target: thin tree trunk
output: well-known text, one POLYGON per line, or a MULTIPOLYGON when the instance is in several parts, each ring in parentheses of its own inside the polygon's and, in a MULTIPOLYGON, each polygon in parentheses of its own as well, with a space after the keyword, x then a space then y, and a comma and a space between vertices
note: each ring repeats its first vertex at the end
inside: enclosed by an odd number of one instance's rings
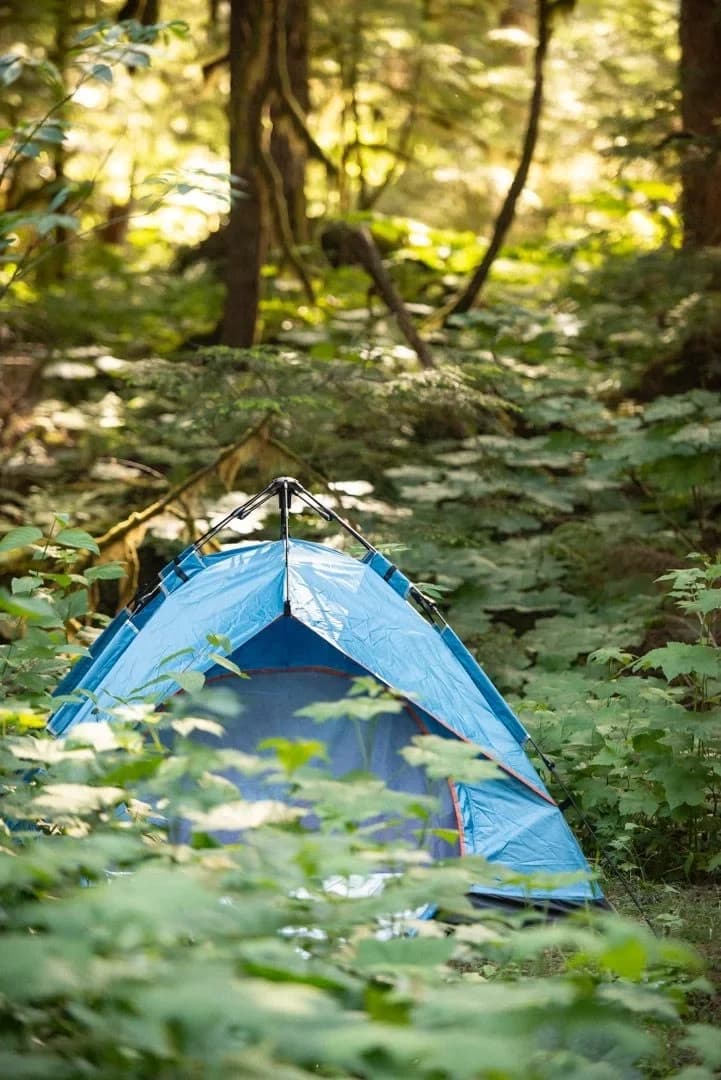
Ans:
POLYGON ((689 249, 721 245, 721 4, 716 0, 680 0, 679 34, 681 50, 680 73, 682 123, 687 144, 681 168, 682 192, 683 244, 689 249))
POLYGON ((534 55, 534 80, 527 124, 519 164, 495 224, 491 240, 483 258, 467 286, 446 311, 446 316, 454 314, 467 312, 476 300, 485 284, 492 266, 502 246, 514 219, 517 203, 527 181, 536 146, 543 103, 545 62, 551 35, 550 13, 551 9, 550 0, 537 0, 537 43, 534 55))
POLYGON ((276 90, 271 107, 272 131, 270 142, 270 154, 280 174, 290 227, 295 243, 304 243, 308 238, 305 191, 305 180, 308 152, 306 141, 298 129, 293 108, 305 119, 310 105, 308 78, 308 46, 309 0, 275 0, 276 14, 275 38, 276 90))
POLYGON ((226 292, 222 336, 223 344, 234 347, 250 347, 256 339, 262 268, 268 241, 269 217, 268 195, 262 173, 263 112, 268 98, 272 68, 273 8, 264 0, 232 0, 230 14, 230 172, 240 180, 240 197, 236 199, 231 209, 228 227, 228 255, 226 277, 226 292))
MULTIPOLYGON (((60 0, 56 0, 54 12, 54 42, 48 57, 59 71, 63 86, 63 95, 66 91, 66 70, 69 41, 72 36, 73 13, 71 5, 66 5, 60 0)), ((68 230, 61 225, 53 229, 54 248, 38 273, 39 280, 44 283, 63 280, 66 276, 68 260, 67 242, 68 238, 68 230)), ((63 141, 52 146, 53 193, 57 194, 65 184, 66 149, 63 141)), ((63 119, 67 109, 62 109, 57 115, 58 119, 63 119)))

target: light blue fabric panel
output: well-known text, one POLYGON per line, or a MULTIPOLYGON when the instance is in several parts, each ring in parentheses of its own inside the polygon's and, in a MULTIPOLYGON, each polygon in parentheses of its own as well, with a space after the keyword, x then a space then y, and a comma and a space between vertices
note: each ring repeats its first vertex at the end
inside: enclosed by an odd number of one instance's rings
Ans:
POLYGON ((292 614, 326 640, 464 738, 470 740, 543 792, 545 787, 516 738, 496 716, 474 682, 431 625, 367 565, 333 549, 302 541, 294 541, 290 548, 289 571, 292 614))
POLYGON ((502 721, 519 743, 523 744, 528 737, 528 733, 497 689, 470 652, 450 626, 447 625, 440 630, 441 637, 462 665, 493 710, 496 717, 502 721))
POLYGON ((219 650, 207 640, 209 634, 226 635, 235 646, 252 637, 282 613, 285 569, 283 545, 278 542, 237 548, 230 557, 206 559, 206 566, 160 602, 142 629, 135 634, 132 616, 82 679, 82 686, 94 689, 98 704, 88 701, 72 706, 66 706, 52 718, 50 730, 60 734, 72 723, 102 718, 103 711, 129 700, 150 700, 159 704, 178 688, 173 678, 162 678, 169 671, 206 671, 212 664, 210 654, 219 650), (182 649, 189 651, 173 659, 182 649))
MULTIPOLYGON (((523 875, 547 875, 555 873, 589 874, 589 866, 574 836, 558 808, 547 803, 514 781, 503 779, 488 782, 477 786, 455 785, 464 821, 465 838, 469 851, 523 875)), ((546 890, 534 888, 530 893, 534 898, 557 899, 579 902, 600 898, 603 894, 594 882, 580 881, 546 890)), ((522 886, 499 885, 491 891, 521 897, 530 892, 522 886)), ((479 893, 488 891, 487 886, 478 886, 479 893)))

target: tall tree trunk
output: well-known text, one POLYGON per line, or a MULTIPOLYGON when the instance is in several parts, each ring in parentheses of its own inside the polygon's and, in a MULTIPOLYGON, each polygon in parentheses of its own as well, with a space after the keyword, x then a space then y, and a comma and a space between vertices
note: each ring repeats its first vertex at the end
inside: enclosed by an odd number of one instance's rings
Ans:
POLYGON ((310 106, 308 75, 308 50, 309 0, 276 0, 277 19, 275 28, 276 68, 276 90, 271 108, 272 128, 270 152, 280 174, 293 240, 302 244, 308 237, 306 211, 305 180, 308 152, 306 141, 300 132, 293 111, 306 117, 310 106))
POLYGON ((682 121, 685 134, 689 137, 681 171, 682 191, 683 243, 689 248, 721 245, 721 0, 681 0, 679 28, 681 51, 680 73, 682 121))
POLYGON ((233 175, 239 178, 241 193, 232 206, 228 226, 228 253, 222 342, 233 347, 248 347, 255 342, 261 280, 261 271, 267 247, 269 222, 268 195, 262 172, 263 115, 268 97, 272 71, 273 7, 265 0, 231 0, 230 17, 230 168, 233 175))
POLYGON ((546 57, 551 35, 551 0, 537 0, 537 12, 536 27, 537 43, 534 56, 534 80, 528 118, 520 160, 514 177, 495 223, 491 240, 482 260, 467 286, 446 312, 446 316, 468 311, 480 293, 514 219, 517 202, 526 184, 536 146, 542 109, 546 57))
MULTIPOLYGON (((67 4, 60 0, 56 0, 53 6, 54 30, 54 39, 48 57, 58 70, 63 86, 63 95, 67 88, 67 76, 66 72, 69 46, 73 31, 74 15, 71 4, 67 4)), ((66 228, 59 226, 53 230, 54 248, 39 266, 38 279, 42 284, 65 279, 68 262, 68 252, 67 245, 69 234, 66 228)), ((52 189, 53 194, 57 194, 65 185, 66 148, 64 142, 53 144, 51 152, 52 166, 54 175, 52 189)), ((65 119, 67 111, 64 107, 55 116, 61 120, 65 119)))

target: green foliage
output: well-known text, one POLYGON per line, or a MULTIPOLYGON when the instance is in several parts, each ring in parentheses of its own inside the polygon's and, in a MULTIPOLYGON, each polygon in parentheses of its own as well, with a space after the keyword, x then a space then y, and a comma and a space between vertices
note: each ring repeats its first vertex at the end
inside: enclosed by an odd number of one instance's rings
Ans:
POLYGON ((64 519, 55 517, 47 533, 33 526, 22 526, 11 530, 0 538, 0 552, 15 553, 28 547, 33 551, 27 573, 11 578, 10 589, 0 588, 0 630, 3 642, 0 646, 0 683, 4 692, 0 715, 3 724, 16 715, 29 716, 47 708, 50 694, 71 660, 87 655, 86 645, 73 633, 69 640, 65 629, 77 630, 82 619, 91 634, 93 626, 102 626, 108 619, 91 613, 90 591, 98 580, 113 580, 124 576, 123 566, 116 562, 106 562, 79 573, 75 568, 79 550, 98 553, 97 543, 85 530, 68 527, 64 519))
MULTIPOLYGON (((410 849, 376 844, 358 821, 387 803, 397 811, 417 813, 417 798, 384 791, 383 785, 332 780, 298 759, 290 773, 296 796, 314 808, 321 832, 305 832, 281 804, 243 802, 242 773, 277 768, 287 775, 281 749, 277 762, 208 749, 185 738, 177 754, 144 740, 135 726, 95 724, 78 729, 62 745, 18 728, 4 739, 0 759, 6 854, 0 865, 0 896, 5 914, 0 932, 0 1060, 7 1075, 72 1077, 91 1069, 108 1076, 289 1076, 480 1078, 637 1075, 640 1063, 659 1069, 666 1061, 666 1035, 682 1036, 689 1053, 713 1068, 714 1050, 707 1027, 682 1021, 683 1002, 689 989, 699 988, 697 956, 688 948, 610 916, 523 928, 497 915, 459 925, 453 934, 415 914, 432 897, 450 913, 468 916, 464 891, 486 873, 477 858, 432 865, 410 849), (170 817, 183 816, 201 828, 242 828, 245 842, 219 848, 199 831, 192 844, 174 844, 170 817), (230 765, 242 776, 237 787, 221 776, 230 765), (167 827, 147 801, 166 806, 167 827)), ((153 726, 180 722, 153 716, 153 726)), ((442 754, 434 740, 432 760, 442 754)))
POLYGON ((721 690, 721 654, 713 632, 717 623, 719 564, 707 558, 691 569, 672 570, 662 578, 672 583, 671 594, 681 608, 698 619, 698 642, 670 641, 636 659, 629 653, 604 647, 589 657, 589 664, 574 683, 563 677, 531 680, 521 708, 546 752, 559 757, 561 769, 592 819, 603 844, 620 851, 628 868, 640 867, 646 874, 690 874, 718 869, 721 837, 717 812, 721 778, 721 727, 719 709, 721 690), (608 663, 614 671, 611 681, 599 678, 599 666, 608 663), (637 679, 628 674, 632 672, 660 672, 665 677, 637 679))
POLYGON ((134 20, 115 23, 104 20, 79 31, 63 57, 66 69, 62 70, 49 58, 39 59, 20 51, 0 57, 0 85, 8 87, 27 76, 51 91, 49 101, 39 118, 23 119, 0 131, 1 166, 0 179, 8 186, 16 182, 18 173, 28 161, 37 164, 36 186, 43 196, 31 210, 7 208, 0 213, 0 267, 6 270, 0 277, 0 297, 4 297, 11 287, 55 253, 50 241, 65 243, 65 233, 78 233, 82 224, 82 210, 95 183, 65 183, 59 162, 72 132, 70 123, 66 118, 67 108, 87 85, 97 81, 109 85, 113 84, 115 69, 121 68, 131 72, 150 67, 150 49, 160 37, 184 36, 188 25, 177 19, 146 26, 134 20), (44 183, 50 166, 56 172, 53 184, 44 183))

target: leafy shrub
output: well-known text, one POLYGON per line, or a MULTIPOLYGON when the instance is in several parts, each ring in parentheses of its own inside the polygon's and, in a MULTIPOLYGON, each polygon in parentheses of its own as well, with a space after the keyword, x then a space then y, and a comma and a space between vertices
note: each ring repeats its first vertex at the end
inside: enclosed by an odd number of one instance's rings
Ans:
MULTIPOLYGON (((61 744, 19 730, 5 738, 0 764, 5 836, 0 871, 0 899, 4 913, 0 936, 0 1060, 4 1075, 29 1077, 286 1076, 464 1078, 635 1077, 639 1063, 661 1065, 665 1058, 663 1031, 682 1033, 681 1002, 699 963, 687 948, 612 917, 519 928, 497 915, 459 925, 454 932, 413 916, 430 898, 463 919, 469 916, 462 893, 486 872, 477 858, 432 865, 402 846, 383 847, 358 822, 378 806, 417 815, 417 797, 385 791, 364 777, 337 782, 302 764, 298 752, 273 766, 320 818, 320 832, 308 832, 291 820, 283 804, 249 804, 222 774, 229 766, 243 774, 269 768, 268 760, 194 744, 191 730, 209 721, 150 714, 141 724, 174 728, 178 741, 174 755, 144 738, 136 723, 86 727, 61 744), (173 832, 148 805, 149 797, 167 821, 181 815, 197 823, 192 845, 173 843, 173 832), (245 843, 220 848, 204 829, 226 822, 245 829, 245 843), (380 865, 394 869, 382 890, 361 887, 380 865)), ((706 1027, 688 1029, 697 1051, 714 1061, 706 1027)))
MULTIPOLYGON (((61 743, 34 729, 46 687, 69 652, 62 625, 85 597, 93 572, 66 572, 32 570, 0 598, 18 636, 5 652, 4 682, 16 699, 4 708, 4 734, 0 747, 0 1069, 11 1077, 188 1077, 415 1077, 431 1080, 636 1077, 670 1067, 667 1044, 674 1040, 700 1062, 693 1077, 707 1080, 718 1059, 712 1028, 683 1020, 687 993, 706 989, 693 951, 615 917, 582 915, 559 924, 526 924, 500 914, 474 915, 464 896, 470 884, 486 881, 487 867, 476 857, 431 864, 416 848, 379 842, 372 819, 380 812, 418 819, 426 810, 419 796, 394 792, 364 774, 335 780, 313 764, 323 749, 318 742, 273 741, 274 758, 209 746, 206 736, 221 733, 218 721, 174 710, 164 713, 119 706, 117 723, 82 725, 61 743), (318 830, 308 832, 291 805, 243 800, 243 777, 270 771, 317 818, 318 830), (430 901, 439 905, 456 929, 418 917, 430 901), (243 830, 244 842, 220 847, 213 833, 225 829, 243 830), (9 651, 22 645, 22 663, 9 651), (191 821, 193 836, 177 826, 191 821)), ((61 563, 94 544, 86 533, 58 525, 47 538, 29 526, 4 537, 7 551, 25 544, 61 563)), ((452 763, 431 737, 418 736, 413 759, 458 775, 478 765, 473 748, 451 747, 452 763)), ((354 716, 374 716, 380 705, 368 685, 353 700, 354 716)), ((706 590, 688 580, 705 618, 706 590)))
POLYGON ((621 850, 630 866, 651 875, 674 876, 716 871, 721 865, 721 825, 717 814, 721 792, 721 729, 719 706, 721 691, 721 652, 717 639, 721 601, 721 563, 697 556, 695 567, 670 571, 660 579, 671 583, 671 595, 680 609, 697 624, 695 641, 670 641, 637 657, 616 646, 603 647, 589 656, 589 668, 572 676, 540 675, 530 681, 521 709, 541 741, 544 751, 555 756, 604 844, 621 850), (603 663, 612 666, 612 678, 599 678, 603 663), (633 674, 648 673, 644 679, 633 674))

